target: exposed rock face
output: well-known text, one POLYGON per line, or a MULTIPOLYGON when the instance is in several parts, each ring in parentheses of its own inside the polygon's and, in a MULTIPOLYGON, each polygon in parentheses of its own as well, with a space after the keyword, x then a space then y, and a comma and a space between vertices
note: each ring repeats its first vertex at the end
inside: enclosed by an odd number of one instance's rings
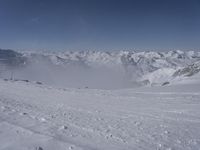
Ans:
POLYGON ((199 62, 195 62, 194 64, 188 66, 181 69, 179 69, 175 72, 173 76, 175 77, 178 76, 188 76, 186 77, 192 76, 198 73, 199 71, 200 73, 200 61, 197 61, 199 62))
POLYGON ((8 66, 11 67, 21 66, 21 65, 25 64, 26 60, 26 59, 23 55, 23 54, 16 52, 12 50, 4 50, 0 49, 0 63, 8 66))

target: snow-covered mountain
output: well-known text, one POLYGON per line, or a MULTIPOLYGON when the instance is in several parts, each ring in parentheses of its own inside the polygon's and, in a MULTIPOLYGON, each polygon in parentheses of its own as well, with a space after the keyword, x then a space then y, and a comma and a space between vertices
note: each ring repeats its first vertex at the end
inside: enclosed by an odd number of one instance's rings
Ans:
POLYGON ((125 51, 117 52, 76 52, 54 53, 29 53, 0 50, 1 71, 0 86, 0 150, 94 150, 199 150, 200 144, 200 82, 200 61, 198 52, 189 52, 173 51, 164 53, 152 52, 142 52, 138 53, 125 51), (133 87, 133 85, 164 85, 162 86, 150 86, 127 89, 110 89, 113 88, 133 87), (108 90, 92 88, 110 88, 108 90), (81 88, 81 86, 87 86, 87 88, 81 88), (11 75, 12 80, 9 79, 11 75))
MULTIPOLYGON (((58 72, 62 74, 68 73, 66 77, 77 75, 82 73, 86 75, 83 76, 89 76, 91 73, 91 78, 94 77, 92 73, 103 74, 99 76, 104 76, 108 78, 107 80, 117 75, 116 79, 120 78, 127 82, 143 84, 157 84, 162 85, 165 83, 178 78, 192 76, 199 72, 200 52, 189 51, 185 52, 179 50, 166 52, 157 52, 153 51, 145 52, 123 51, 106 52, 100 51, 79 51, 53 52, 40 53, 34 52, 17 52, 10 50, 0 50, 0 58, 1 64, 13 68, 20 68, 22 71, 24 67, 30 71, 34 67, 33 72, 36 74, 43 71, 56 76, 55 72, 58 72), (69 76, 69 72, 73 72, 69 76), (53 73, 50 71, 53 70, 53 73)), ((29 78, 26 76, 19 76, 19 78, 29 78)), ((37 80, 43 80, 42 78, 40 79, 34 79, 37 80)))
POLYGON ((190 52, 185 52, 177 50, 178 51, 160 52, 145 52, 123 51, 116 52, 84 51, 80 51, 70 52, 72 51, 53 53, 23 53, 24 57, 37 61, 39 59, 45 59, 49 61, 53 64, 59 65, 70 64, 78 64, 83 65, 83 64, 91 67, 102 66, 112 67, 121 65, 125 67, 130 66, 136 66, 141 69, 142 72, 150 72, 162 67, 173 67, 173 68, 178 66, 183 67, 192 63, 198 60, 200 60, 200 52, 188 51, 190 52))

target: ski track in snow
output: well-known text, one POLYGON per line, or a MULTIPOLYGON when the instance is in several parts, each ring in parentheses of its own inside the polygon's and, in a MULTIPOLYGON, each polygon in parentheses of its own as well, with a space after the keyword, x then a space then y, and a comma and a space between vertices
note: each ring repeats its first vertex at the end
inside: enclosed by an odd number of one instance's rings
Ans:
POLYGON ((61 89, 28 83, 5 81, 0 81, 0 149, 7 150, 13 149, 50 150, 80 149, 97 150, 101 149, 138 150, 148 149, 157 150, 198 150, 200 147, 200 92, 193 92, 183 93, 174 91, 168 92, 162 92, 162 89, 158 92, 130 90, 109 90, 75 89, 61 89))

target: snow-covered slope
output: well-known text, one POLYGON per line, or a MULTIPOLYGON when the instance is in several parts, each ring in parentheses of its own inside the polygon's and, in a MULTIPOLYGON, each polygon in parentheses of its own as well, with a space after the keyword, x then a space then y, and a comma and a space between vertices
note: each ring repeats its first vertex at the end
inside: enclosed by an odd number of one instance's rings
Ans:
POLYGON ((60 89, 28 82, 16 81, 6 81, 0 80, 0 150, 64 150, 68 149, 79 150, 79 149, 88 150, 153 150, 157 149, 162 150, 198 150, 200 146, 200 91, 199 93, 200 85, 196 83, 188 84, 163 86, 159 87, 144 87, 137 89, 111 90, 77 89, 66 88, 60 89))
POLYGON ((115 52, 95 52, 90 51, 78 52, 50 53, 31 53, 0 50, 0 150, 64 150, 68 149, 79 150, 81 149, 86 150, 198 150, 200 146, 200 79, 200 52, 185 52, 179 51, 161 52, 131 52, 127 51, 115 52), (131 87, 141 85, 135 89, 131 87), (116 91, 116 87, 121 88, 116 91))

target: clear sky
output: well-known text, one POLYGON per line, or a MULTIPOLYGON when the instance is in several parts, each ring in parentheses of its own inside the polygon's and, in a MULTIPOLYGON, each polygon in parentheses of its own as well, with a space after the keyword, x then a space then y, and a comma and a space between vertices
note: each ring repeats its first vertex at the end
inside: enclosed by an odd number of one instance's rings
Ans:
POLYGON ((140 49, 200 49, 200 0, 0 0, 0 48, 22 49, 39 50, 43 49, 50 50, 83 50, 87 49, 106 50, 131 49, 135 48, 140 49))

